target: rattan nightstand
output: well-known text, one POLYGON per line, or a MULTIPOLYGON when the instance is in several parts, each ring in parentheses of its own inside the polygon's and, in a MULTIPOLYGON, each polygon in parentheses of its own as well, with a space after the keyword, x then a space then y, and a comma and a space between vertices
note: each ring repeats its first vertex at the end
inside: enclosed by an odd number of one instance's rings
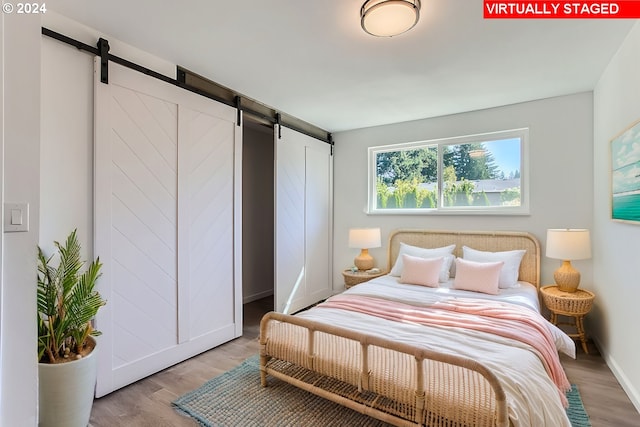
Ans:
POLYGON ((588 354, 586 339, 583 323, 583 318, 591 309, 595 298, 595 294, 587 290, 579 289, 572 293, 559 290, 557 285, 547 285, 540 289, 545 306, 551 311, 551 317, 550 321, 555 325, 569 325, 575 327, 577 333, 568 335, 575 339, 580 339, 584 352, 588 354), (570 323, 558 322, 558 315, 570 317, 574 318, 574 323, 570 323))
POLYGON ((356 285, 370 280, 377 277, 387 274, 387 271, 381 271, 378 273, 367 273, 366 271, 358 270, 354 272, 349 269, 342 271, 345 283, 345 288, 349 288, 356 285))

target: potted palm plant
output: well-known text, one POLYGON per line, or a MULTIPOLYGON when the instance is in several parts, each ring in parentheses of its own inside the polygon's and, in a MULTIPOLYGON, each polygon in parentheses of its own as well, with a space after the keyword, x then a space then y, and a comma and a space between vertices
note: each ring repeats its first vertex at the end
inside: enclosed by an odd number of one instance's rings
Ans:
POLYGON ((75 229, 67 238, 64 243, 54 242, 56 251, 48 257, 38 246, 38 275, 37 283, 39 387, 39 427, 73 426, 84 427, 88 425, 94 394, 96 378, 95 336, 101 333, 93 328, 92 321, 99 309, 106 303, 94 288, 100 273, 101 264, 98 257, 82 272, 85 262, 81 260, 81 249, 75 229))

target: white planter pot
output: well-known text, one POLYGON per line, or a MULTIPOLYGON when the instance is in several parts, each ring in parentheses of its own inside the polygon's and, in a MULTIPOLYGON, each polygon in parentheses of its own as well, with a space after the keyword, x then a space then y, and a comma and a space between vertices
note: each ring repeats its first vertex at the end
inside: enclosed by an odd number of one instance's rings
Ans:
POLYGON ((39 427, 88 427, 95 391, 97 362, 96 353, 96 347, 88 356, 75 361, 59 364, 53 364, 39 363, 39 427))

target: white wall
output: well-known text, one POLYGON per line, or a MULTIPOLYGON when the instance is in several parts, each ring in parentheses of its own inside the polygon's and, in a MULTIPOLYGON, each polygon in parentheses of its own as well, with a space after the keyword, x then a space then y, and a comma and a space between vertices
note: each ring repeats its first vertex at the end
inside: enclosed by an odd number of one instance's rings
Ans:
MULTIPOLYGON (((335 134, 334 187, 334 289, 342 286, 341 270, 351 265, 358 251, 347 247, 347 236, 349 227, 381 227, 384 247, 370 251, 380 267, 386 267, 386 240, 393 229, 410 228, 480 230, 521 230, 531 232, 541 241, 543 256, 547 228, 591 228, 593 199, 591 189, 593 177, 592 93, 589 92, 448 116, 343 132, 335 134), (365 213, 367 202, 367 148, 371 146, 458 136, 512 129, 529 127, 530 216, 406 215, 369 215, 365 213)), ((542 257, 542 283, 553 283, 552 274, 561 262, 542 257)), ((582 273, 582 287, 592 288, 591 261, 587 260, 573 263, 582 273)))
POLYGON ((47 254, 54 250, 53 240, 62 241, 73 229, 77 228, 84 259, 93 259, 92 243, 93 217, 92 195, 93 187, 93 72, 93 57, 48 37, 42 37, 42 85, 41 158, 41 200, 42 214, 40 220, 40 244, 47 254))
POLYGON ((597 342, 604 357, 638 410, 640 410, 640 365, 636 362, 640 348, 640 334, 636 332, 637 305, 640 300, 640 265, 639 261, 640 247, 640 224, 616 222, 611 220, 610 206, 610 140, 632 124, 640 119, 640 56, 640 22, 636 24, 604 72, 594 91, 594 202, 593 209, 594 215, 593 252, 594 288, 597 295, 594 308, 589 317, 589 329, 597 342))
POLYGON ((0 151, 4 150, 2 172, 3 202, 28 202, 30 210, 29 232, 6 233, 2 234, 2 273, 0 288, 0 426, 36 426, 37 399, 36 268, 36 249, 39 225, 40 107, 40 22, 39 15, 4 14, 0 15, 0 72, 2 88, 2 112, 0 135, 0 151))

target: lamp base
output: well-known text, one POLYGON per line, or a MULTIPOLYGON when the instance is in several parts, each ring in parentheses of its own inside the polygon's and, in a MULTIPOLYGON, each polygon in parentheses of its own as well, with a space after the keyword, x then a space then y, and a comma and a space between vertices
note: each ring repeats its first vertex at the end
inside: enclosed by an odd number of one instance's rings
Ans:
POLYGON ((374 260, 372 256, 368 254, 368 249, 361 249, 360 254, 354 258, 354 265, 360 270, 368 270, 374 267, 374 260))
POLYGON ((554 278, 559 290, 566 292, 575 292, 579 285, 581 277, 579 271, 573 268, 569 260, 564 260, 560 268, 557 269, 554 273, 554 278))

